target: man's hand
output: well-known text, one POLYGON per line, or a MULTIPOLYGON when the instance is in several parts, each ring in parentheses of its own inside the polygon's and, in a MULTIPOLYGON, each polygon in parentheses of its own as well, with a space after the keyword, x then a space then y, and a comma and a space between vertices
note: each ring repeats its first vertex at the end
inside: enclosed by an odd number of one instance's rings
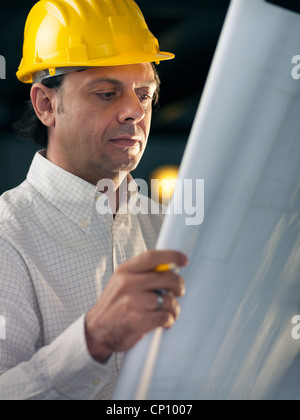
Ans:
POLYGON ((98 302, 86 315, 86 338, 89 351, 93 358, 100 362, 107 360, 112 353, 126 351, 139 341, 145 334, 158 327, 170 328, 179 316, 180 308, 176 298, 184 294, 185 288, 183 279, 177 274, 171 271, 159 272, 154 271, 157 266, 168 263, 174 263, 180 267, 187 265, 187 259, 183 254, 173 251, 157 251, 153 250, 132 259, 119 266, 110 280, 103 294, 98 302), (154 290, 161 290, 165 290, 163 307, 158 311, 157 304, 157 294, 154 290))

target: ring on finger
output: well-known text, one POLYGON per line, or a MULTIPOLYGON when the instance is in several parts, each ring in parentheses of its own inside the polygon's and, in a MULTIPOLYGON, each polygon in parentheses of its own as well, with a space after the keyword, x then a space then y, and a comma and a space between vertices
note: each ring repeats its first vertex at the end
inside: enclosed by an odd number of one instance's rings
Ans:
POLYGON ((156 298, 157 306, 156 310, 162 310, 163 308, 164 303, 165 301, 163 293, 160 291, 155 291, 156 295, 157 295, 156 298))

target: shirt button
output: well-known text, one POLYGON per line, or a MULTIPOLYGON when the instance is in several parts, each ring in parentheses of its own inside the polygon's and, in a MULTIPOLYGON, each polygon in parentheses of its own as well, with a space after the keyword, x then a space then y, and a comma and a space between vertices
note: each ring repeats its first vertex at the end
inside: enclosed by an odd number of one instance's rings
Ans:
POLYGON ((92 383, 94 387, 98 387, 101 383, 101 379, 97 378, 95 379, 94 379, 92 383))
POLYGON ((89 224, 88 221, 81 221, 80 224, 81 228, 85 228, 88 227, 89 224))

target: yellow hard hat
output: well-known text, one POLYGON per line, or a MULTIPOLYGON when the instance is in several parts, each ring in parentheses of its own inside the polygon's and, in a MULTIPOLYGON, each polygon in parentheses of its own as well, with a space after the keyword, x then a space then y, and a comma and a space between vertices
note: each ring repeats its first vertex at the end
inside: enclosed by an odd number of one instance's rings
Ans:
POLYGON ((36 74, 44 70, 51 76, 57 74, 56 69, 75 67, 115 66, 151 62, 158 62, 174 58, 174 54, 160 51, 158 41, 149 30, 141 11, 133 0, 41 0, 32 7, 27 19, 24 34, 23 57, 17 73, 18 79, 25 83, 34 83, 36 74))

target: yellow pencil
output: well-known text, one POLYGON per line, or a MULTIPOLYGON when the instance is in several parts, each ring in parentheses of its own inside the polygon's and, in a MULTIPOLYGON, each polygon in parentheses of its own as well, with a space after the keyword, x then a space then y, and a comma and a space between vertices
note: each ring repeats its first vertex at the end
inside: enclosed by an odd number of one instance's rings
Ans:
POLYGON ((177 268, 177 265, 174 263, 167 263, 159 265, 153 270, 156 272, 162 272, 169 271, 173 270, 177 268))

